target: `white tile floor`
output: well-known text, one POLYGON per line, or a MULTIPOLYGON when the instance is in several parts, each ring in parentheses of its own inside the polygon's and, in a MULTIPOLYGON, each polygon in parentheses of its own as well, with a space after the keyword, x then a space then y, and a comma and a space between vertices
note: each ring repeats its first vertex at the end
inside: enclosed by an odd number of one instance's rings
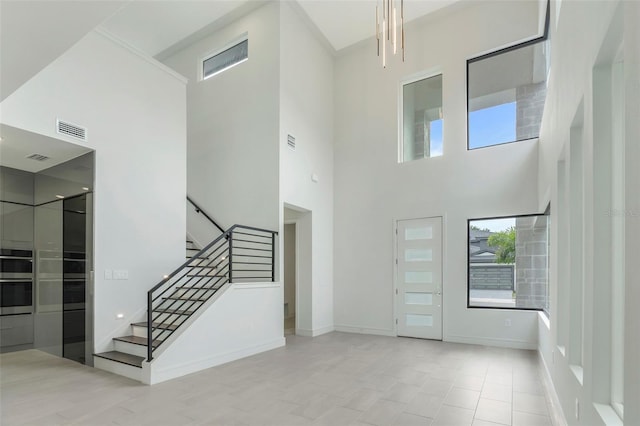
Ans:
POLYGON ((104 372, 33 350, 0 355, 1 425, 49 425, 66 424, 89 425, 306 425, 418 425, 493 426, 499 425, 538 426, 552 425, 549 401, 540 380, 536 352, 410 339, 337 333, 332 333, 314 339, 289 335, 285 347, 150 387, 104 372))

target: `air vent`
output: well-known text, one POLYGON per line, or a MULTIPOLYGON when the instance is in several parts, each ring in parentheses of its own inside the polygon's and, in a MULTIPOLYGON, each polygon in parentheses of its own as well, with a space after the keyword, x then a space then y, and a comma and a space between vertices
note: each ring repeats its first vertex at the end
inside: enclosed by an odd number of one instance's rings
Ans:
POLYGON ((71 137, 85 141, 86 139, 86 128, 81 127, 70 123, 59 120, 57 120, 57 132, 60 134, 66 135, 71 137))
POLYGON ((31 159, 36 161, 40 161, 40 162, 48 160, 51 157, 44 156, 46 155, 37 154, 33 154, 26 157, 27 159, 31 159))
POLYGON ((296 146, 296 141, 294 136, 290 135, 288 135, 287 140, 288 147, 293 150, 295 150, 296 146))

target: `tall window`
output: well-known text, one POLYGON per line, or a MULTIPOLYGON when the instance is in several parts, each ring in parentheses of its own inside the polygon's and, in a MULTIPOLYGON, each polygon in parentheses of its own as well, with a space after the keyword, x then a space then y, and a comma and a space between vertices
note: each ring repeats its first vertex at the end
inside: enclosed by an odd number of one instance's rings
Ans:
POLYGON ((442 80, 442 74, 405 84, 402 88, 402 134, 401 139, 399 161, 405 162, 430 157, 441 156, 443 152, 442 80))
POLYGON ((521 45, 472 59, 467 62, 468 82, 468 149, 476 149, 506 143, 530 139, 538 137, 546 93, 546 82, 548 70, 548 43, 543 38, 543 41, 521 45))
POLYGON ((526 309, 543 310, 548 306, 548 260, 549 248, 548 235, 549 217, 543 214, 468 220, 468 307, 526 309))

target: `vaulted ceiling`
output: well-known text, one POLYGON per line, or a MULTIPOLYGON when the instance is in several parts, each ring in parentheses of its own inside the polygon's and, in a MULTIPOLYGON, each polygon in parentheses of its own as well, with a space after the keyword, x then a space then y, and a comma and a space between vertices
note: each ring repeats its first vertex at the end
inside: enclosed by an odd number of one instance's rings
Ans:
MULTIPOLYGON (((155 56, 196 32, 201 32, 216 23, 238 16, 271 0, 202 0, 198 1, 184 0, 157 1, 147 0, 68 1, 64 0, 45 1, 1 0, 0 5, 0 102, 92 30, 99 26, 142 52, 155 56)), ((297 5, 324 36, 332 48, 337 51, 374 35, 375 5, 377 0, 298 0, 297 5)), ((408 22, 454 3, 459 0, 405 0, 405 21, 408 22)))

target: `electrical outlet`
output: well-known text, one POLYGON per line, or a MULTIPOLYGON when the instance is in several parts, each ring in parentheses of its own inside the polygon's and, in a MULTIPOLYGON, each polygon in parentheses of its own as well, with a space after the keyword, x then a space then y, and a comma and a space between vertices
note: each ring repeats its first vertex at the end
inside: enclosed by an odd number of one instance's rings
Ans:
POLYGON ((505 319, 504 323, 505 327, 511 327, 512 323, 510 318, 506 318, 508 319, 505 319))

